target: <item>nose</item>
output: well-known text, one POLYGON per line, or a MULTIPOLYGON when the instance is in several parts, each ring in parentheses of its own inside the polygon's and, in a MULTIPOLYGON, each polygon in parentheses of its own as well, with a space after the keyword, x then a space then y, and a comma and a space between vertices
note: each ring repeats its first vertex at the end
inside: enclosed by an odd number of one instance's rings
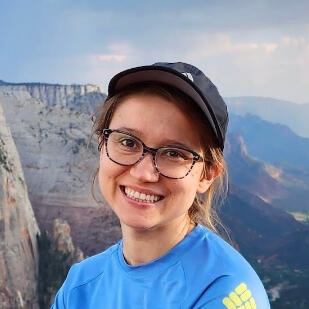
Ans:
POLYGON ((158 181, 159 177, 159 174, 156 169, 154 165, 153 157, 151 153, 147 153, 142 159, 142 160, 134 165, 130 168, 130 175, 143 182, 154 182, 158 181))

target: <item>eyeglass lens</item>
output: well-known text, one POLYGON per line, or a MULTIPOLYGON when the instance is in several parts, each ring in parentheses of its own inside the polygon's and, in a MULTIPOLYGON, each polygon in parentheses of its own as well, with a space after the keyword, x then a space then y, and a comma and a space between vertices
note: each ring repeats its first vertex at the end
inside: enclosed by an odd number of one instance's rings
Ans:
MULTIPOLYGON (((184 178, 193 166, 193 154, 187 150, 171 147, 160 147, 157 151, 155 157, 155 164, 158 171, 165 176, 172 178, 184 178)), ((113 131, 110 134, 107 140, 107 152, 110 158, 115 162, 122 165, 132 165, 138 162, 142 158, 144 147, 140 140, 124 133, 113 131)))

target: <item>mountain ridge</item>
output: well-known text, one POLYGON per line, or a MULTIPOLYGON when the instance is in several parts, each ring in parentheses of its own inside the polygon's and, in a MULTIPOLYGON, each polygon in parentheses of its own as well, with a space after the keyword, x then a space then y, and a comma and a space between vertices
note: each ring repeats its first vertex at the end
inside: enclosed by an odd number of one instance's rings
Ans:
POLYGON ((230 122, 228 132, 238 132, 243 136, 249 153, 268 163, 279 167, 287 165, 303 168, 309 168, 309 147, 309 138, 303 137, 300 136, 284 124, 269 122, 256 115, 251 114, 241 115, 230 113, 230 122), (291 151, 292 148, 298 151, 291 151))
POLYGON ((33 86, 40 86, 44 85, 49 86, 92 86, 98 88, 96 89, 100 89, 100 92, 104 93, 101 89, 101 87, 97 85, 89 83, 83 84, 76 83, 68 84, 55 83, 41 82, 9 82, 2 80, 0 80, 0 86, 11 86, 9 85, 16 86, 28 86, 26 85, 33 86))
POLYGON ((296 133, 301 136, 309 138, 309 122, 307 121, 309 113, 309 103, 297 104, 299 103, 293 103, 290 101, 281 100, 265 97, 249 97, 246 96, 242 97, 224 97, 227 104, 229 111, 233 113, 238 115, 253 114, 258 116, 265 120, 276 123, 279 123, 287 125, 296 133))
POLYGON ((36 83, 7 83, 7 82, 0 83, 0 91, 13 95, 23 101, 33 98, 42 102, 48 106, 52 106, 56 105, 70 108, 81 111, 86 113, 93 114, 101 103, 105 100, 106 96, 99 86, 90 84, 82 85, 78 84, 66 85, 58 84, 36 83))

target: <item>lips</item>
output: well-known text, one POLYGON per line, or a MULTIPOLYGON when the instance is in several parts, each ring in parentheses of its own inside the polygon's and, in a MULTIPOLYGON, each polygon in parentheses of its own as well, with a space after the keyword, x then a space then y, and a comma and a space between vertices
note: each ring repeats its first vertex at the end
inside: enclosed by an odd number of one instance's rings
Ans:
POLYGON ((139 202, 146 203, 155 203, 164 198, 162 195, 158 195, 150 192, 142 192, 136 189, 133 189, 126 186, 120 186, 121 189, 124 194, 129 198, 135 200, 139 202))

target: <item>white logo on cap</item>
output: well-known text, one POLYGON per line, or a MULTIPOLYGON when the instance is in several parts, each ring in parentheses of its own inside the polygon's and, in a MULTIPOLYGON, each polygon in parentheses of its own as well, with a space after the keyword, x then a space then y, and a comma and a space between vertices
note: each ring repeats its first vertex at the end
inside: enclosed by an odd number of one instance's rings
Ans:
POLYGON ((184 75, 192 81, 194 81, 193 76, 192 77, 191 73, 184 72, 186 73, 181 73, 184 75))

